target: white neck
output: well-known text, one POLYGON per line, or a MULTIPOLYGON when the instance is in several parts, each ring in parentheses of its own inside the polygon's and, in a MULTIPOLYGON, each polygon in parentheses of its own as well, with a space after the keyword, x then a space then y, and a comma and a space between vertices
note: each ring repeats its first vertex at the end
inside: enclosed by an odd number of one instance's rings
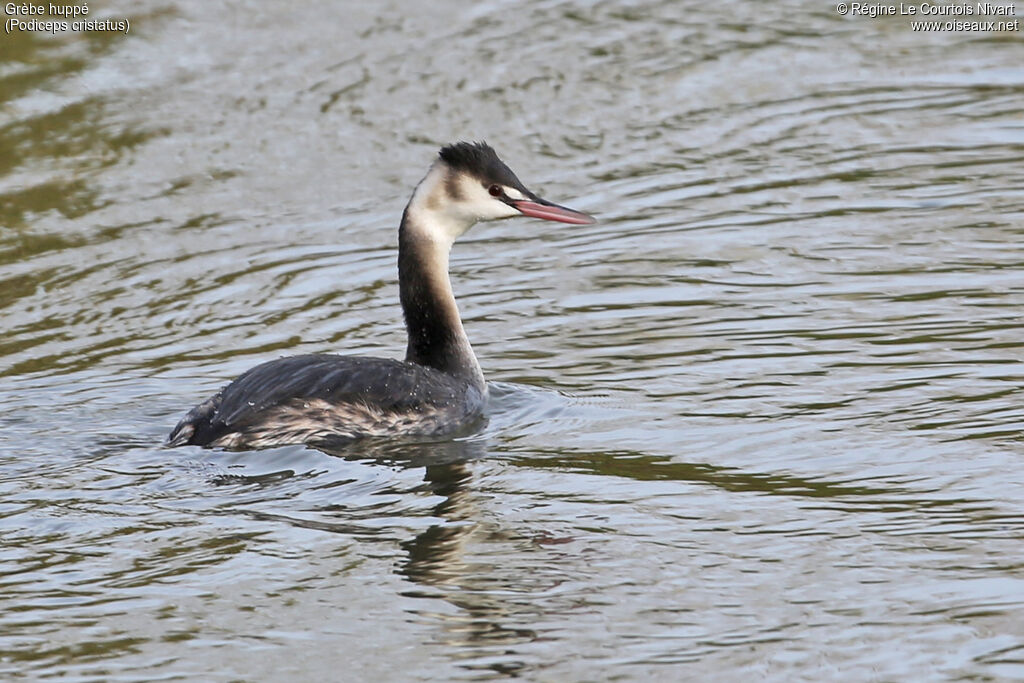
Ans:
POLYGON ((443 189, 444 175, 436 173, 439 165, 435 165, 418 187, 405 211, 399 233, 399 268, 400 294, 408 335, 407 361, 434 368, 466 379, 483 389, 484 385, 483 375, 464 330, 452 289, 448 272, 450 250, 455 238, 469 227, 458 216, 444 210, 445 203, 436 201, 436 192, 443 189))

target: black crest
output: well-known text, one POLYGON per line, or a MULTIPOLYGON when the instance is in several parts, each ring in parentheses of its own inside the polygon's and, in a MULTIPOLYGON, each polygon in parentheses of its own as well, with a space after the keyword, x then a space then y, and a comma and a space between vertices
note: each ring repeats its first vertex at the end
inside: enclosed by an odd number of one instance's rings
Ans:
POLYGON ((443 147, 439 153, 439 157, 454 169, 470 174, 478 178, 485 184, 495 183, 513 187, 524 192, 528 192, 516 176, 498 156, 494 150, 484 142, 459 142, 443 147))

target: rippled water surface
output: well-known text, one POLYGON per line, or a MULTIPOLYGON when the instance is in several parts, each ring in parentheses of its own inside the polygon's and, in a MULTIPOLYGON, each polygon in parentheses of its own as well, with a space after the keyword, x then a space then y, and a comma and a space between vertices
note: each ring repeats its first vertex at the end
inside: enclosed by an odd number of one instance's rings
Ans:
POLYGON ((90 2, 90 18, 130 18, 129 33, 2 34, 0 50, 0 678, 84 680, 865 680, 1024 679, 1024 323, 1024 51, 1020 32, 913 32, 906 17, 839 16, 828 3, 638 2, 214 3, 90 2), (332 455, 298 447, 239 453, 161 446, 182 413, 249 366, 286 354, 320 351, 399 356, 404 348, 395 266, 396 226, 406 198, 443 142, 486 138, 531 188, 600 217, 597 226, 568 226, 525 219, 480 225, 456 246, 451 267, 466 326, 492 387, 491 420, 478 434, 439 443, 366 442, 332 455))

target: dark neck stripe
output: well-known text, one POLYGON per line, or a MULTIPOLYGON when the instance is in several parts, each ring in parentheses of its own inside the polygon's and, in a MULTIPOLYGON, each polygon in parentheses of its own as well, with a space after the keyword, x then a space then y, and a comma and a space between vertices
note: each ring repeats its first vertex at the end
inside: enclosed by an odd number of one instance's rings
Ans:
POLYGON ((457 377, 475 378, 479 374, 478 365, 462 327, 456 303, 448 286, 448 276, 433 250, 438 248, 428 241, 411 223, 407 208, 399 232, 399 255, 398 260, 400 295, 408 336, 406 361, 430 367, 457 377))

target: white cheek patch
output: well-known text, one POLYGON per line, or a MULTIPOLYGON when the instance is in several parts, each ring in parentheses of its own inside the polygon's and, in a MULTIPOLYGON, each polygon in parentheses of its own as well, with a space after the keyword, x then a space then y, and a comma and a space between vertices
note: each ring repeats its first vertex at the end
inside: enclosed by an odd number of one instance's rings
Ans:
POLYGON ((479 179, 463 174, 460 178, 460 196, 458 201, 452 204, 451 210, 460 214, 472 216, 473 222, 480 220, 490 220, 518 215, 518 211, 507 205, 499 198, 491 196, 488 189, 489 185, 483 185, 479 179))
MULTIPOLYGON (((490 185, 483 185, 480 180, 465 173, 455 173, 442 162, 437 161, 417 187, 408 207, 411 228, 427 237, 450 247, 452 243, 475 223, 481 220, 493 220, 518 216, 522 213, 500 197, 492 197, 489 192, 490 185)), ((512 187, 502 186, 505 196, 512 201, 521 201, 529 199, 523 192, 512 187)))

